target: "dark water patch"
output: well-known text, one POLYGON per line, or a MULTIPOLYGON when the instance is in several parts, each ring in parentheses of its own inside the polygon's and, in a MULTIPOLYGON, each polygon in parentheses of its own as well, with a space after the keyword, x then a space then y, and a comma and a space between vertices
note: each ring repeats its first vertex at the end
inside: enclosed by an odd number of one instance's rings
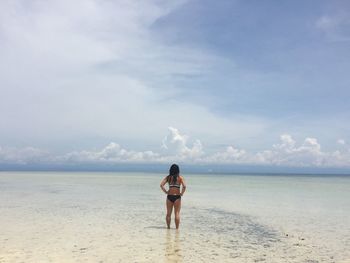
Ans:
MULTIPOLYGON (((261 224, 257 222, 250 216, 218 209, 196 209, 196 220, 195 228, 200 231, 209 232, 213 232, 219 235, 233 237, 237 237, 237 233, 240 239, 244 239, 248 244, 259 245, 265 245, 271 243, 280 242, 280 233, 274 229, 269 226, 261 224)), ((235 242, 234 238, 229 240, 230 244, 235 242)))

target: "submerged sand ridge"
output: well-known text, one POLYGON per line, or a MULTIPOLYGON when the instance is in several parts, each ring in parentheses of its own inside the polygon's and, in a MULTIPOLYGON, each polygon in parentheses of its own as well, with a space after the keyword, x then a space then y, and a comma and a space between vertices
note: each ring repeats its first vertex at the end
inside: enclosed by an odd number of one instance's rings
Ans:
POLYGON ((315 243, 311 235, 299 231, 291 232, 286 229, 267 224, 257 216, 238 212, 232 212, 220 207, 204 207, 190 196, 183 198, 182 222, 180 231, 166 229, 164 219, 164 197, 158 190, 140 191, 146 180, 153 190, 153 184, 158 182, 158 177, 145 178, 146 175, 129 177, 114 175, 64 175, 26 175, 0 174, 1 195, 0 216, 0 262, 213 262, 346 262, 350 255, 345 246, 335 252, 325 239, 315 243))

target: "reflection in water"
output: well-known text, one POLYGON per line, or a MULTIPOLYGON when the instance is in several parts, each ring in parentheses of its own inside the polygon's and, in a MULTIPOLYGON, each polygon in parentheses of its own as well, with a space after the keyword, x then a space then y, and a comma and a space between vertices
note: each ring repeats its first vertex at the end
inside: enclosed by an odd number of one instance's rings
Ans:
POLYGON ((177 229, 175 232, 169 229, 167 229, 166 234, 166 240, 165 245, 166 243, 165 254, 165 262, 182 262, 182 258, 183 258, 181 249, 180 234, 180 233, 177 229))

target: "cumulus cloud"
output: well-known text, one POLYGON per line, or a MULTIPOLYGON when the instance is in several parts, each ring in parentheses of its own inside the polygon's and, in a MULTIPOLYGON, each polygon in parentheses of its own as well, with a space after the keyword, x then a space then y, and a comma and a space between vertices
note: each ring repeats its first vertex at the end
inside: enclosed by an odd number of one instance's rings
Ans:
POLYGON ((248 163, 249 161, 249 156, 246 151, 242 149, 238 149, 233 146, 227 146, 225 150, 223 151, 217 152, 213 154, 207 156, 202 159, 202 162, 207 163, 218 164, 216 163, 235 164, 239 164, 248 163))
POLYGON ((302 144, 298 147, 296 142, 291 135, 287 134, 280 135, 280 143, 274 144, 271 150, 267 150, 257 153, 256 156, 257 157, 256 161, 261 163, 281 165, 306 166, 317 166, 321 165, 326 161, 325 154, 321 151, 321 147, 316 138, 306 138, 302 144))
POLYGON ((107 163, 121 163, 125 162, 138 163, 151 162, 160 161, 161 159, 160 155, 151 151, 138 152, 138 151, 127 150, 123 148, 117 143, 112 142, 100 150, 96 151, 76 151, 68 153, 62 156, 56 158, 56 161, 63 163, 107 163))
POLYGON ((13 147, 1 147, 0 145, 0 163, 7 164, 16 164, 23 165, 31 163, 45 163, 47 162, 49 157, 49 153, 45 151, 36 148, 30 147, 19 148, 13 147))
POLYGON ((220 151, 212 153, 205 153, 201 141, 196 139, 189 143, 190 137, 182 133, 177 129, 173 127, 168 127, 168 133, 162 141, 161 149, 157 150, 139 151, 129 150, 116 143, 112 142, 99 150, 87 150, 70 152, 62 155, 56 156, 40 150, 28 147, 23 149, 11 148, 0 148, 0 163, 11 163, 18 164, 39 163, 43 164, 47 163, 54 164, 107 164, 130 163, 164 163, 179 162, 189 164, 234 164, 257 165, 287 166, 298 167, 350 167, 350 149, 344 148, 329 152, 323 151, 320 144, 316 138, 306 137, 302 143, 298 143, 290 134, 284 134, 280 136, 280 142, 272 145, 270 149, 254 152, 250 152, 244 149, 240 149, 231 145, 220 151))
POLYGON ((116 143, 112 142, 100 150, 92 151, 75 151, 56 158, 56 161, 63 163, 138 163, 163 163, 175 161, 183 161, 188 162, 197 161, 199 157, 203 154, 201 141, 195 140, 191 146, 188 145, 188 136, 180 133, 177 128, 169 127, 168 129, 168 133, 163 139, 160 153, 152 151, 134 151, 125 149, 116 143))
POLYGON ((202 155, 203 155, 203 148, 201 143, 200 140, 196 139, 193 143, 192 147, 188 145, 188 136, 186 135, 181 134, 178 129, 171 127, 168 128, 169 131, 168 135, 163 139, 162 144, 162 148, 166 150, 167 155, 173 155, 177 156, 178 159, 187 159, 194 160, 202 155))

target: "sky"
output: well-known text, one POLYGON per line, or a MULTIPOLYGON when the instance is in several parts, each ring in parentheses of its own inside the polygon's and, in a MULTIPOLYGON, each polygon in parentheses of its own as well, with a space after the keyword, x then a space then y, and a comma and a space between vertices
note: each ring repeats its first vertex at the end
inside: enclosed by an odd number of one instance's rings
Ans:
POLYGON ((49 166, 140 164, 166 164, 175 162, 188 165, 243 165, 299 168, 303 167, 332 168, 350 171, 350 77, 350 1, 301 1, 185 0, 175 1, 147 0, 143 1, 77 0, 43 1, 5 0, 0 3, 0 168, 9 165, 22 168, 28 165, 49 166))

